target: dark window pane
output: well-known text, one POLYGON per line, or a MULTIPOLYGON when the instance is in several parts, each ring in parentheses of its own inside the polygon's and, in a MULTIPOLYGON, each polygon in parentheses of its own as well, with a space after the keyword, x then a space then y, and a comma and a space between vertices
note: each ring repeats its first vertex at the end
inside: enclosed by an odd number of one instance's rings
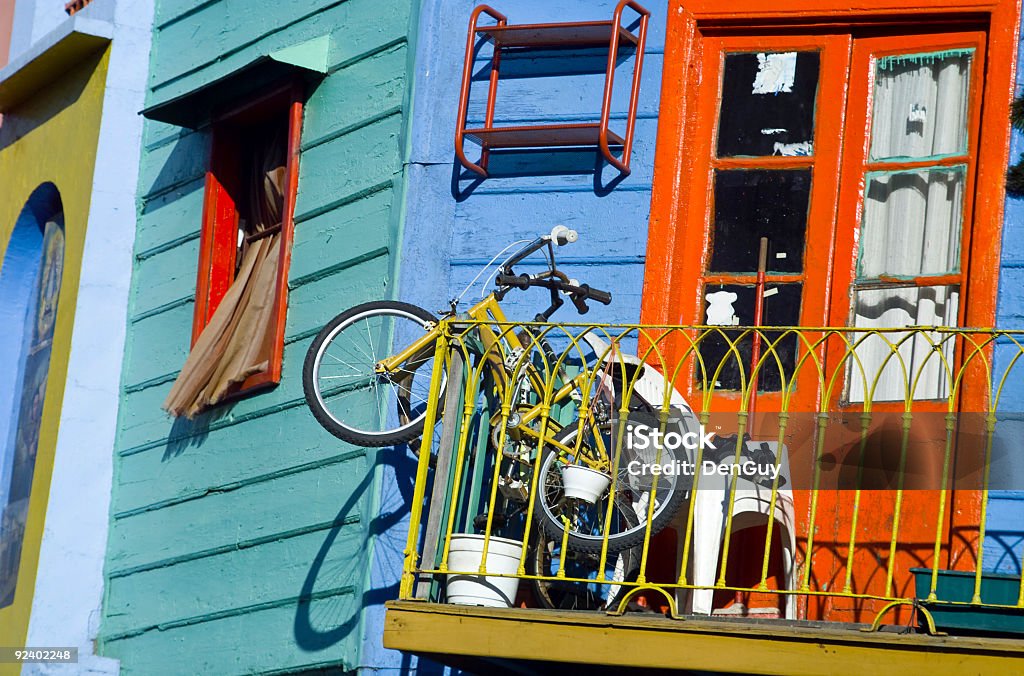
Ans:
POLYGON ((756 273, 761 236, 769 239, 767 270, 777 272, 802 272, 807 217, 811 184, 811 170, 801 170, 721 170, 715 172, 713 239, 709 270, 713 272, 756 273))
POLYGON ((786 52, 782 53, 738 53, 725 55, 717 150, 719 157, 740 156, 813 155, 813 130, 815 103, 819 74, 820 56, 818 52, 786 52))
MULTIPOLYGON (((748 379, 751 373, 752 336, 741 337, 743 331, 725 328, 730 325, 749 326, 754 324, 755 286, 728 285, 708 285, 705 289, 705 324, 723 325, 722 331, 710 330, 700 345, 700 352, 707 373, 703 376, 698 365, 696 376, 698 386, 703 387, 705 379, 708 386, 718 390, 741 390, 741 364, 744 377, 748 379), (740 364, 730 346, 734 342, 738 350, 740 364), (716 378, 715 371, 724 362, 724 366, 716 378)), ((802 284, 767 284, 762 326, 794 326, 799 324, 802 284)), ((765 331, 761 341, 761 356, 769 355, 759 371, 758 391, 779 391, 783 386, 778 362, 770 353, 772 344, 782 336, 783 332, 765 331)), ((774 348, 787 375, 787 384, 793 372, 798 344, 797 335, 791 334, 785 336, 774 348)))

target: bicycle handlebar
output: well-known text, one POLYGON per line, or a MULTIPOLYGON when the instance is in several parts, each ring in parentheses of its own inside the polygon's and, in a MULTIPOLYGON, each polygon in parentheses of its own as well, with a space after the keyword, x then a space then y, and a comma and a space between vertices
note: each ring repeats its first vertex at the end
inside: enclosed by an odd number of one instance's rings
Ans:
POLYGON ((585 295, 589 298, 608 306, 612 300, 612 294, 609 292, 593 288, 586 284, 582 284, 579 288, 584 291, 585 295))
POLYGON ((570 229, 563 225, 556 225, 547 237, 552 241, 559 246, 563 246, 577 241, 579 236, 577 231, 570 229))
POLYGON ((495 279, 496 285, 512 287, 524 290, 530 287, 543 287, 567 293, 581 315, 590 310, 585 304, 585 300, 594 300, 606 305, 610 304, 612 300, 612 293, 594 288, 587 284, 576 285, 564 282, 556 278, 538 278, 525 274, 498 274, 495 279))
POLYGON ((586 314, 589 310, 586 301, 591 299, 606 305, 611 304, 612 293, 581 284, 571 279, 556 269, 554 257, 554 245, 561 246, 578 241, 578 233, 562 225, 556 225, 549 234, 539 237, 506 260, 495 277, 495 282, 499 288, 498 295, 500 300, 512 287, 524 290, 532 286, 547 288, 551 291, 551 304, 547 309, 536 316, 536 321, 547 321, 550 317, 564 303, 558 292, 567 294, 580 314, 586 314), (513 267, 530 255, 544 248, 548 247, 549 268, 547 273, 535 276, 514 273, 513 267))
POLYGON ((556 225, 549 234, 541 236, 536 239, 516 253, 505 262, 502 269, 507 271, 527 257, 547 246, 555 245, 560 246, 564 246, 578 241, 579 236, 577 231, 570 229, 563 225, 556 225))

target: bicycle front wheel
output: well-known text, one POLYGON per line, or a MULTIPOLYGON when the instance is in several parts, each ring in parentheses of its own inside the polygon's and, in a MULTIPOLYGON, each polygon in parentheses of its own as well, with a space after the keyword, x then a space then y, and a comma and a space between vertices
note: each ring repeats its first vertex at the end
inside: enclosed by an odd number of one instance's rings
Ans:
MULTIPOLYGON (((355 306, 334 318, 316 336, 307 353, 303 369, 303 384, 306 401, 318 422, 336 437, 353 444, 368 447, 389 446, 409 442, 422 435, 430 388, 430 378, 434 362, 434 343, 410 358, 393 374, 378 374, 375 369, 377 363, 392 353, 393 346, 410 345, 432 329, 438 318, 416 305, 394 301, 376 301, 355 306)), ((437 396, 443 396, 445 382, 443 378, 437 396)))

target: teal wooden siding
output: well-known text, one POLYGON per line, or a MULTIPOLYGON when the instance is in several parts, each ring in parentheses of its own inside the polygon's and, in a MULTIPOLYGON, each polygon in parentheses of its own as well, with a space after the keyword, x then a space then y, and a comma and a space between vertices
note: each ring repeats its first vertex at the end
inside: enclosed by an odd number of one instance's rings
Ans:
POLYGON ((299 0, 258 4, 233 0, 163 0, 157 9, 148 96, 151 102, 188 92, 270 51, 327 34, 332 36, 328 76, 310 93, 305 111, 282 382, 277 388, 222 407, 191 422, 169 418, 160 407, 187 354, 192 323, 204 178, 211 135, 148 120, 140 169, 137 236, 117 446, 102 635, 102 653, 121 660, 123 674, 299 672, 325 665, 351 669, 361 667, 362 617, 373 535, 368 524, 379 503, 377 453, 345 445, 316 425, 302 399, 301 365, 311 338, 331 316, 355 303, 389 296, 400 223, 408 100, 409 36, 416 26, 412 0, 299 0))

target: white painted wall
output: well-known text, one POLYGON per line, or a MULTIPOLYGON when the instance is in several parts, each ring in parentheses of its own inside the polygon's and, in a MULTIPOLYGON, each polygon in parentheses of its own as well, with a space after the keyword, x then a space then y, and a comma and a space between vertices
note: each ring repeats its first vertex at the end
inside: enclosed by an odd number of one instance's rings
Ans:
POLYGON ((67 0, 15 0, 9 55, 9 61, 17 57, 34 43, 54 29, 68 18, 64 8, 67 0))
POLYGON ((100 623, 112 477, 112 464, 136 221, 136 197, 143 119, 137 112, 142 109, 149 61, 153 0, 96 0, 81 13, 91 18, 112 20, 114 27, 83 260, 67 378, 27 642, 36 646, 78 646, 78 665, 25 665, 22 674, 118 674, 119 662, 93 654, 100 623))

